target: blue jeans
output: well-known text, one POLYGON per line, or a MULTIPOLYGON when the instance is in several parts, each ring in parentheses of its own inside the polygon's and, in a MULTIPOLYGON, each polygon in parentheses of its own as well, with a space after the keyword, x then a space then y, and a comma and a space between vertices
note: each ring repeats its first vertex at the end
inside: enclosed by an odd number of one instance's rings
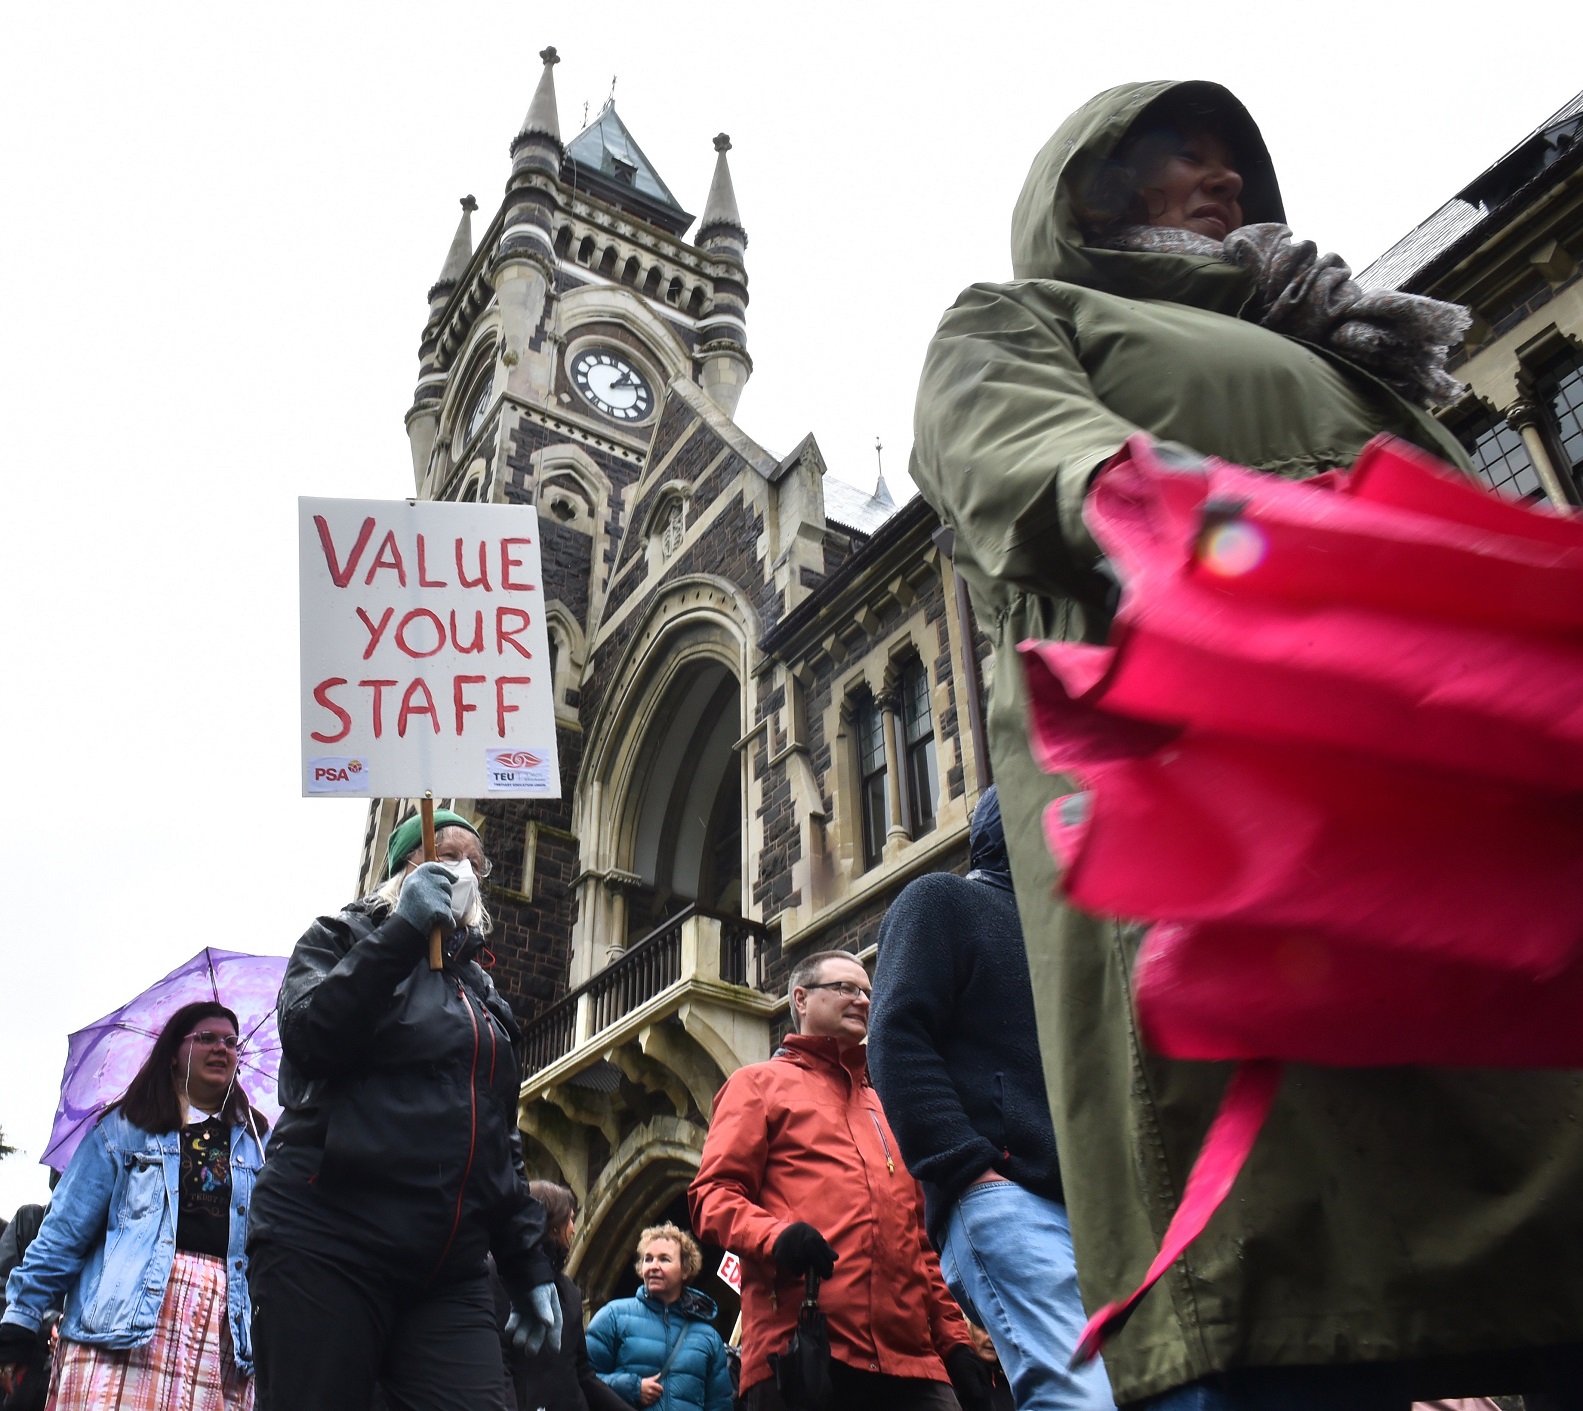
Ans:
POLYGON ((1098 1359, 1075 1372, 1066 1367, 1086 1318, 1078 1291, 1066 1206, 1033 1194, 1011 1181, 991 1181, 967 1188, 952 1210, 940 1253, 944 1280, 968 1317, 988 1331, 1007 1375, 1018 1411, 1112 1411, 1114 1404, 1103 1368, 1098 1359))

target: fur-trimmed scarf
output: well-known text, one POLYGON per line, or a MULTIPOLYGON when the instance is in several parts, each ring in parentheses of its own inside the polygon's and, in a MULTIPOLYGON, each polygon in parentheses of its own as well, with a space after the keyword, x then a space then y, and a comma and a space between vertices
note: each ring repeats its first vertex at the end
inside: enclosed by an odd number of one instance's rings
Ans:
POLYGON ((1259 301, 1258 322, 1276 332, 1328 348, 1377 376, 1413 403, 1431 407, 1449 405, 1466 389, 1444 370, 1449 349, 1460 341, 1471 321, 1469 311, 1461 306, 1399 291, 1362 289, 1352 278, 1350 267, 1335 254, 1320 255, 1314 242, 1294 240, 1287 225, 1263 222, 1240 227, 1220 242, 1177 227, 1126 226, 1094 242, 1107 248, 1213 257, 1246 269, 1256 278, 1259 301))

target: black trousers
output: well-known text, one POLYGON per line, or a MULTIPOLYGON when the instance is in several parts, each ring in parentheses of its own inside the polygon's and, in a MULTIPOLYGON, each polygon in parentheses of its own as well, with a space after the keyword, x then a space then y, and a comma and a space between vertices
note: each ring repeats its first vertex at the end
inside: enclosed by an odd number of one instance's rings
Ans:
MULTIPOLYGON (((891 1376, 850 1367, 841 1361, 832 1359, 831 1376, 833 1395, 830 1411, 959 1411, 959 1403, 949 1382, 891 1376)), ((742 1399, 745 1411, 787 1411, 771 1378, 752 1386, 742 1399)))
POLYGON ((486 1271, 433 1287, 379 1276, 305 1252, 266 1242, 251 1251, 249 1272, 257 1411, 366 1411, 375 1401, 376 1384, 392 1411, 506 1411, 509 1383, 505 1380, 494 1302, 486 1271))

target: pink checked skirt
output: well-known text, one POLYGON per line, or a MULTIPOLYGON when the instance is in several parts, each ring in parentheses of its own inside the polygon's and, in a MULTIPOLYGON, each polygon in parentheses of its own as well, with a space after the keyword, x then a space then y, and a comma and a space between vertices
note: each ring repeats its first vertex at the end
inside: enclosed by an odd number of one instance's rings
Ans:
POLYGON ((47 1411, 251 1411, 254 1399, 253 1379, 236 1368, 227 1312, 227 1276, 225 1262, 216 1257, 177 1252, 151 1342, 131 1350, 113 1350, 62 1339, 56 1353, 47 1411))

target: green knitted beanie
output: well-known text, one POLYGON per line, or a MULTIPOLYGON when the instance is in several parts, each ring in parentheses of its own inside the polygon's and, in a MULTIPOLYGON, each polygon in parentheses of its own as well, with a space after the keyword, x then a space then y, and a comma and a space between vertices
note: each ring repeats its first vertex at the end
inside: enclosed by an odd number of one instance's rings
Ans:
MULTIPOLYGON (((401 865, 413 851, 422 847, 422 823, 421 814, 416 814, 404 821, 392 832, 387 850, 387 876, 393 876, 401 865)), ((471 822, 450 810, 436 809, 434 815, 436 833, 447 826, 460 826, 479 837, 478 831, 471 822)))

